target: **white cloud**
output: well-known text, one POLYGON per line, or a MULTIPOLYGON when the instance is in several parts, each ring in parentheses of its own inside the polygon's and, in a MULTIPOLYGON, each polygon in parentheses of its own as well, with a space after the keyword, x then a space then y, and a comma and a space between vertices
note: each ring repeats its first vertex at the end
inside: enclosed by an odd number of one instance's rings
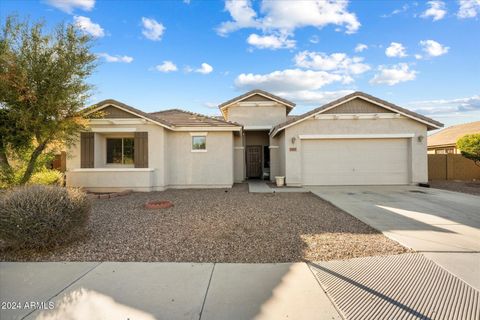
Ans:
POLYGON ((424 40, 419 42, 422 47, 422 50, 430 57, 435 57, 440 56, 445 54, 449 51, 449 47, 444 46, 441 44, 433 40, 424 40))
POLYGON ((309 40, 309 42, 310 42, 314 44, 320 43, 319 42, 319 37, 317 35, 313 35, 309 40))
POLYGON ((321 28, 330 24, 346 27, 346 33, 355 33, 361 25, 355 14, 348 11, 348 1, 280 1, 262 0, 260 8, 261 18, 253 8, 250 0, 225 0, 225 10, 230 13, 232 20, 223 23, 217 28, 217 32, 223 36, 231 32, 244 28, 253 28, 262 30, 266 34, 276 33, 285 34, 293 34, 295 29, 310 26, 321 28))
POLYGON ((388 18, 393 16, 396 15, 406 12, 411 7, 407 4, 404 4, 401 8, 393 10, 391 13, 387 14, 384 14, 380 17, 384 18, 388 18))
POLYGON ((284 48, 294 48, 296 43, 295 40, 288 39, 288 35, 282 35, 278 36, 274 35, 268 35, 262 36, 255 34, 251 34, 247 39, 247 43, 260 49, 270 49, 274 50, 284 48))
POLYGON ((407 56, 406 52, 406 48, 400 43, 395 42, 391 42, 390 46, 385 50, 385 54, 389 57, 405 57, 407 56))
POLYGON ((178 69, 176 65, 171 61, 165 60, 167 61, 163 61, 162 64, 155 66, 155 69, 158 71, 166 73, 171 72, 177 71, 178 69))
POLYGON ((441 114, 464 113, 472 112, 476 111, 480 111, 480 95, 475 95, 471 97, 452 99, 427 100, 425 101, 416 101, 409 103, 409 107, 417 112, 424 114, 436 115, 441 114))
MULTIPOLYGON (((295 64, 299 67, 323 71, 331 71, 334 73, 348 75, 352 74, 357 75, 370 70, 370 66, 362 62, 364 58, 358 57, 350 57, 344 53, 335 53, 328 55, 321 52, 316 52, 304 51, 296 54, 294 58, 295 64)), ((344 81, 349 82, 354 80, 350 78, 345 78, 344 81)))
POLYGON ((276 71, 266 74, 240 74, 235 81, 235 85, 240 88, 248 89, 261 88, 267 91, 275 92, 284 91, 312 90, 319 89, 325 85, 335 82, 339 82, 344 80, 344 76, 323 71, 319 71, 295 69, 285 69, 287 70, 276 71))
POLYGON ((143 28, 142 33, 147 39, 154 41, 160 41, 164 33, 165 29, 164 25, 151 18, 142 17, 142 24, 143 28))
POLYGON ((113 56, 107 53, 99 53, 98 56, 103 58, 107 61, 105 62, 113 62, 130 63, 134 60, 133 57, 127 56, 123 56, 117 55, 113 56))
POLYGON ((370 81, 370 83, 375 84, 386 84, 390 86, 397 84, 401 82, 410 81, 415 79, 417 72, 414 70, 410 70, 408 64, 404 63, 398 63, 400 64, 393 65, 389 67, 383 65, 378 67, 379 72, 370 81))
POLYGON ((86 11, 91 11, 95 5, 95 0, 47 0, 46 2, 47 4, 63 11, 70 14, 76 9, 78 9, 86 11))
POLYGON ((221 35, 225 35, 236 30, 244 28, 259 27, 260 23, 256 21, 257 15, 251 6, 251 0, 226 0, 225 3, 225 11, 229 12, 233 20, 234 21, 230 21, 224 22, 217 28, 217 32, 221 35))
POLYGON ((480 12, 480 0, 459 0, 459 9, 457 13, 457 17, 463 19, 476 17, 480 12))
POLYGON ((210 109, 217 109, 219 104, 220 103, 208 102, 204 102, 204 104, 203 102, 204 106, 210 109))
POLYGON ((348 11, 348 1, 266 1, 264 0, 261 5, 261 11, 265 13, 262 22, 263 27, 269 29, 276 29, 293 31, 297 28, 311 26, 321 28, 327 25, 332 24, 340 26, 345 26, 347 33, 355 33, 361 25, 355 14, 348 11))
POLYGON ((361 52, 369 48, 368 47, 366 44, 359 43, 359 45, 358 43, 354 50, 356 52, 361 52))
POLYGON ((92 22, 90 18, 82 16, 74 16, 74 24, 76 27, 84 32, 89 34, 94 37, 103 37, 105 34, 104 30, 99 24, 92 22))
POLYGON ((442 1, 428 1, 427 3, 430 7, 425 11, 422 13, 421 17, 423 18, 427 18, 432 17, 434 22, 443 19, 447 12, 445 9, 445 3, 442 1))
POLYGON ((203 74, 208 74, 212 72, 213 71, 213 67, 210 65, 206 63, 202 63, 200 68, 196 69, 195 72, 203 74))

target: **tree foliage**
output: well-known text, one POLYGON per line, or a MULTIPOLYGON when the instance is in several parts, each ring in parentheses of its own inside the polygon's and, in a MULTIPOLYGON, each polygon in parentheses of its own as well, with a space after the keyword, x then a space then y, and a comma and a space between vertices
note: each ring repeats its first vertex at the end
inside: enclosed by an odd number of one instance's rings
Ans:
POLYGON ((46 33, 44 23, 38 22, 32 24, 28 21, 19 21, 16 16, 6 18, 0 38, 0 166, 3 179, 10 179, 13 171, 10 159, 21 154, 28 153, 26 164, 20 183, 25 184, 31 176, 38 158, 50 146, 61 143, 67 145, 73 142, 74 136, 86 125, 79 112, 89 98, 92 86, 85 81, 94 71, 96 64, 96 56, 90 52, 93 42, 91 37, 80 32, 72 25, 59 25, 52 31, 46 33))
POLYGON ((468 134, 464 136, 459 139, 456 144, 458 149, 460 150, 462 155, 467 158, 475 162, 476 165, 480 166, 480 133, 475 134, 468 134))

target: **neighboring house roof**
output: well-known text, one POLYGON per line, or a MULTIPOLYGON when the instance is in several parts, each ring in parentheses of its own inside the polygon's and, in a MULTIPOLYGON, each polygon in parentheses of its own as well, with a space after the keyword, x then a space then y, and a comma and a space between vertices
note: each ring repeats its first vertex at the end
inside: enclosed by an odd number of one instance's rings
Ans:
POLYGON ((480 133, 480 121, 475 121, 477 122, 473 122, 451 126, 433 134, 427 138, 427 143, 428 147, 440 146, 451 145, 455 145, 458 139, 467 134, 480 133))
POLYGON ((107 99, 82 110, 86 115, 91 114, 111 105, 138 116, 142 118, 147 119, 168 128, 173 130, 177 127, 207 127, 211 126, 216 127, 241 127, 241 125, 212 117, 178 109, 173 109, 151 113, 147 113, 118 101, 113 99, 107 99))
POLYGON ((243 100, 246 99, 251 96, 258 94, 270 99, 275 100, 285 105, 291 109, 297 104, 273 94, 259 89, 255 89, 227 101, 219 105, 219 108, 222 109, 232 104, 243 100))
POLYGON ((212 117, 188 111, 177 109, 171 109, 155 112, 150 113, 150 115, 169 123, 174 126, 189 127, 203 127, 207 126, 224 127, 237 127, 241 125, 223 120, 216 117, 212 117))
POLYGON ((355 98, 360 98, 368 101, 380 106, 388 108, 413 119, 427 124, 428 129, 437 129, 443 127, 443 124, 437 121, 422 115, 398 106, 386 101, 358 91, 326 104, 318 108, 312 110, 294 118, 288 119, 284 122, 272 128, 271 135, 274 136, 279 132, 285 128, 310 117, 323 112, 355 98))

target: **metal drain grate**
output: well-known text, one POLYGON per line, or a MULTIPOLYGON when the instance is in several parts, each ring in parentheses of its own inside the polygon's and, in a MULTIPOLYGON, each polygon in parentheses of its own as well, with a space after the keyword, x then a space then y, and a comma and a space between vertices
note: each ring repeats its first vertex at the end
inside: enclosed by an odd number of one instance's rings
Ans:
POLYGON ((393 256, 360 258, 343 261, 319 262, 310 265, 318 280, 346 319, 480 319, 480 293, 476 290, 420 254, 403 254, 393 256))

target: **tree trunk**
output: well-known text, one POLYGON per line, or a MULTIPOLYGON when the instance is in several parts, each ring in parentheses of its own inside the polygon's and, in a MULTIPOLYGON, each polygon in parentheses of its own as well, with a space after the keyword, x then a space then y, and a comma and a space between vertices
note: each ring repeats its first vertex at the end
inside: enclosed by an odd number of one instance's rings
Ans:
POLYGON ((35 167, 35 164, 38 158, 45 148, 47 141, 44 141, 37 146, 33 152, 28 163, 27 168, 24 173, 22 178, 20 181, 20 185, 24 185, 27 181, 28 182, 31 177, 32 174, 35 167))
POLYGON ((1 178, 6 180, 7 182, 11 182, 12 174, 13 176, 13 171, 11 166, 8 160, 6 152, 6 147, 5 149, 4 143, 0 136, 0 168, 1 178))

